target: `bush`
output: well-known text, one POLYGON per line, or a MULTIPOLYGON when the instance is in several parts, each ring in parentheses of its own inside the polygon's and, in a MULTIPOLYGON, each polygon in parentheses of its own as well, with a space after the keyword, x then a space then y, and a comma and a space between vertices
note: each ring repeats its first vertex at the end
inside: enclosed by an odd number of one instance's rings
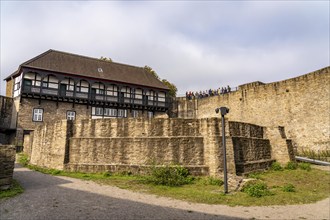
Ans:
POLYGON ((311 169, 311 165, 308 163, 306 163, 302 162, 304 163, 299 163, 299 165, 298 165, 300 169, 310 171, 311 169))
POLYGON ((253 197, 257 197, 259 198, 263 196, 273 195, 269 190, 266 184, 266 183, 259 181, 251 181, 247 183, 243 186, 243 187, 241 191, 246 193, 250 196, 253 197))
POLYGON ((289 162, 288 162, 285 168, 285 169, 290 170, 296 170, 298 166, 299 165, 295 162, 291 161, 289 162))
POLYGON ((132 171, 127 170, 119 172, 119 175, 124 176, 130 176, 134 173, 130 172, 132 171))
POLYGON ((271 166, 271 170, 276 171, 282 171, 283 169, 280 163, 278 162, 273 162, 271 166))
POLYGON ((282 187, 282 191, 287 192, 295 192, 295 188, 293 184, 287 184, 282 187))
POLYGON ((193 178, 189 176, 189 171, 185 168, 181 166, 170 166, 166 165, 168 166, 164 166, 158 167, 156 166, 152 167, 150 176, 148 178, 147 176, 147 181, 153 183, 157 185, 176 186, 178 186, 190 183, 193 181, 193 178))
POLYGON ((103 177, 108 177, 112 176, 112 173, 108 171, 107 171, 103 173, 103 177))

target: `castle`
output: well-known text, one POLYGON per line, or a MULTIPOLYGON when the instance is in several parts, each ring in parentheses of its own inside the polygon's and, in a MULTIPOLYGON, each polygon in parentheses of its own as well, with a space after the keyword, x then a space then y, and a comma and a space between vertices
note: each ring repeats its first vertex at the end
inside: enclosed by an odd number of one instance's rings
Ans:
POLYGON ((130 170, 141 172, 152 163, 179 163, 189 168, 192 173, 206 175, 219 175, 223 170, 220 115, 214 111, 216 107, 225 106, 231 110, 226 116, 226 125, 228 168, 231 173, 239 175, 268 167, 275 160, 284 163, 294 159, 294 151, 305 149, 321 150, 328 149, 330 132, 329 104, 330 90, 329 82, 330 66, 292 79, 267 84, 255 82, 239 86, 237 91, 202 99, 176 98, 170 105, 168 97, 168 88, 155 78, 147 74, 140 68, 121 64, 109 63, 95 59, 51 50, 21 65, 17 72, 7 78, 7 95, 14 98, 1 98, 1 118, 3 122, 0 137, 8 142, 15 141, 17 145, 24 145, 24 150, 30 157, 31 163, 45 167, 69 170, 91 172, 130 170), (141 74, 133 79, 130 74, 141 74))

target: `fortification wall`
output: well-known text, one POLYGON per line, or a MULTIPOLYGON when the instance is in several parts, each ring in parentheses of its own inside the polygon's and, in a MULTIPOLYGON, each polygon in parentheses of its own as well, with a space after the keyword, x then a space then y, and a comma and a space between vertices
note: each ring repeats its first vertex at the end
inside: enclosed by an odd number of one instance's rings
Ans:
POLYGON ((13 99, 9 97, 0 96, 0 144, 4 144, 5 145, 10 144, 14 144, 16 143, 15 139, 15 135, 16 123, 17 113, 16 108, 14 103, 14 99, 13 99))
POLYGON ((190 100, 183 98, 177 99, 177 103, 173 105, 178 107, 172 111, 177 112, 179 118, 195 118, 222 117, 214 112, 215 108, 221 106, 226 106, 231 110, 226 116, 230 120, 251 123, 261 125, 267 127, 275 127, 280 126, 284 127, 287 138, 292 139, 293 143, 298 150, 307 149, 320 150, 329 149, 330 124, 330 113, 329 115, 330 104, 329 100, 330 94, 330 67, 322 69, 299 77, 277 82, 266 84, 258 82, 246 84, 239 87, 238 91, 233 92, 223 95, 200 99, 190 100))
POLYGON ((30 159, 30 163, 43 167, 58 169, 63 170, 65 159, 67 143, 67 138, 69 134, 70 130, 70 122, 62 120, 63 121, 57 121, 53 123, 47 123, 36 128, 33 134, 33 141, 31 144, 32 147, 29 149, 31 154, 30 159))
POLYGON ((14 104, 14 100, 12 98, 8 97, 0 96, 0 128, 3 129, 15 129, 16 125, 16 118, 17 112, 14 104))
POLYGON ((9 188, 11 186, 12 182, 13 174, 15 159, 16 152, 15 147, 14 145, 0 145, 0 190, 9 188))
MULTIPOLYGON (((63 169, 74 171, 93 172, 114 171, 130 169, 140 173, 142 168, 155 164, 169 164, 173 163, 185 165, 196 174, 202 174, 219 175, 223 170, 223 156, 221 122, 221 118, 189 119, 148 119, 119 118, 115 119, 88 119, 76 121, 58 121, 54 123, 50 123, 37 127, 33 133, 33 137, 29 137, 31 157, 31 163, 36 165, 50 168, 63 169)), ((243 173, 266 168, 278 155, 270 145, 270 141, 263 139, 266 133, 262 127, 244 123, 226 121, 227 168, 230 173, 243 173), (240 166, 238 171, 235 166, 240 166)), ((287 162, 290 156, 282 154, 282 161, 287 162)), ((284 149, 288 155, 287 146, 283 145, 284 149)))

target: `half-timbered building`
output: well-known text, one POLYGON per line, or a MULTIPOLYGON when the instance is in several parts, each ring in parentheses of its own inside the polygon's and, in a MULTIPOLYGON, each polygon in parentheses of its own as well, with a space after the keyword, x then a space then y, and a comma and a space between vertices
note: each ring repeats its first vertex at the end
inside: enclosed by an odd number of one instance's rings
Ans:
POLYGON ((36 125, 45 122, 50 122, 63 119, 72 120, 88 118, 131 117, 153 117, 156 115, 163 114, 167 111, 169 106, 168 89, 165 85, 142 67, 137 67, 69 53, 53 50, 49 50, 20 65, 16 71, 5 79, 7 83, 6 96, 14 98, 18 114, 17 117, 17 128, 26 131, 33 130, 36 125))

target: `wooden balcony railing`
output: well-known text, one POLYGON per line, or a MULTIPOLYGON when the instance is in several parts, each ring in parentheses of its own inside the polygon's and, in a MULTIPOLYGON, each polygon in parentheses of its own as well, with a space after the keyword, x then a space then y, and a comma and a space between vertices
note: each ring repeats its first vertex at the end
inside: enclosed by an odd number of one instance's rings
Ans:
POLYGON ((142 99, 132 98, 120 96, 112 96, 101 94, 92 94, 88 92, 83 92, 65 91, 67 90, 61 91, 59 89, 51 88, 43 88, 39 86, 22 86, 22 93, 29 94, 44 96, 51 96, 61 98, 86 99, 85 100, 105 102, 120 103, 139 105, 143 106, 167 108, 169 105, 169 100, 164 98, 160 102, 160 100, 147 100, 144 96, 142 99))

